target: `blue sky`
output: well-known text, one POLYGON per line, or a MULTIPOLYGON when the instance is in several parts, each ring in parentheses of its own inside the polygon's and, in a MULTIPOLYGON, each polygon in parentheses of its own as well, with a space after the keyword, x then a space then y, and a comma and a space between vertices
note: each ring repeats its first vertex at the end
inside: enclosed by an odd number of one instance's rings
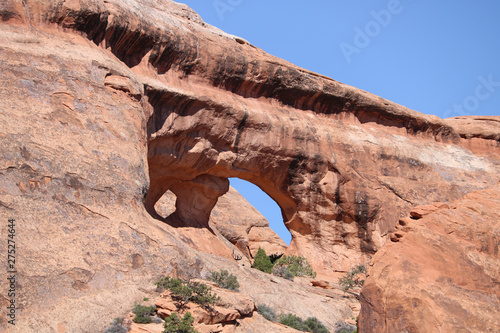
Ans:
MULTIPOLYGON (((201 15, 204 21, 232 34, 239 36, 269 53, 289 61, 297 65, 330 77, 336 80, 370 92, 423 113, 436 115, 443 118, 466 115, 500 115, 500 1, 496 0, 382 0, 319 0, 315 1, 279 0, 268 1, 258 0, 182 0, 201 15)), ((231 183, 270 220, 271 226, 283 225, 278 207, 278 221, 273 221, 274 217, 267 217, 269 204, 264 203, 261 207, 253 202, 263 202, 259 195, 245 194, 257 191, 245 189, 243 185, 231 183)), ((278 229, 278 234, 288 242, 289 235, 278 229)))

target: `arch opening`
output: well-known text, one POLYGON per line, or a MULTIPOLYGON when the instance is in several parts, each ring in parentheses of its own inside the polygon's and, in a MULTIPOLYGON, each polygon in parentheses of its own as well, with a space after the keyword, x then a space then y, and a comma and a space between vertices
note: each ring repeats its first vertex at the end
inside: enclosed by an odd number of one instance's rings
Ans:
POLYGON ((237 178, 229 178, 230 184, 235 189, 261 214, 266 218, 269 223, 269 227, 289 246, 292 238, 290 231, 286 227, 284 223, 283 213, 277 203, 259 187, 248 181, 237 178))
POLYGON ((175 205, 177 198, 177 197, 172 191, 168 190, 167 190, 157 202, 155 203, 154 208, 155 212, 162 218, 165 219, 176 210, 175 205))
MULTIPOLYGON (((261 246, 269 256, 279 257, 285 253, 293 237, 286 227, 284 221, 284 214, 278 203, 259 187, 248 181, 237 178, 226 178, 204 175, 196 178, 192 181, 180 182, 178 186, 173 186, 160 197, 154 205, 154 211, 157 218, 176 228, 180 228, 189 233, 189 228, 202 228, 218 238, 226 245, 228 250, 233 252, 233 260, 240 255, 250 260, 254 257, 261 246), (210 192, 215 188, 219 190, 214 193, 210 192), (205 185, 200 189, 199 184, 205 185), (221 186, 212 186, 217 183, 221 186), (230 187, 230 182, 235 187, 230 187)), ((195 248, 201 244, 194 244, 195 248)))

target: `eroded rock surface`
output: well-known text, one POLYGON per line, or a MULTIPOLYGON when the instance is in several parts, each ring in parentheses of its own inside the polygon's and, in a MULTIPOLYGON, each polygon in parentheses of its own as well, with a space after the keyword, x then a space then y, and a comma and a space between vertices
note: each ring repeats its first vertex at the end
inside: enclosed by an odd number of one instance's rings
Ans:
MULTIPOLYGON (((416 205, 451 202, 474 190, 496 186, 500 177, 498 136, 488 134, 498 120, 479 121, 480 128, 419 113, 373 95, 303 69, 269 55, 240 39, 207 25, 189 8, 167 0, 85 0, 65 1, 7 0, 0 4, 0 219, 16 219, 18 256, 18 332, 96 332, 143 297, 159 276, 169 274, 190 277, 204 276, 210 270, 228 268, 243 281, 242 289, 256 300, 305 317, 312 316, 327 320, 329 326, 351 315, 347 305, 330 295, 311 295, 315 290, 265 276, 234 263, 232 249, 210 230, 210 214, 220 196, 229 190, 227 178, 238 177, 257 184, 279 204, 293 239, 288 252, 305 256, 319 273, 327 275, 366 260, 384 244, 400 218, 416 205), (176 212, 162 217, 153 207, 168 189, 177 195, 176 212)), ((9 298, 1 297, 0 304, 4 309, 9 298)), ((2 296, 8 294, 2 283, 2 296)), ((3 315, 0 324, 6 326, 3 315)))
POLYGON ((449 206, 445 206, 432 210, 428 208, 414 210, 419 212, 415 220, 404 219, 398 240, 383 247, 373 258, 373 264, 369 271, 369 276, 362 290, 362 308, 359 321, 361 332, 495 332, 500 330, 500 256, 499 252, 500 228, 500 184, 490 189, 472 192, 449 206))
MULTIPOLYGON (((124 2, 89 1, 65 2, 55 0, 36 4, 10 1, 2 16, 32 29, 64 28, 67 33, 56 38, 86 41, 85 62, 91 62, 104 76, 103 85, 118 94, 124 94, 141 109, 141 142, 146 142, 150 181, 145 205, 151 215, 158 218, 153 206, 167 190, 180 194, 175 213, 165 219, 170 225, 201 229, 208 227, 210 213, 220 195, 227 191, 227 177, 238 177, 253 182, 271 196, 280 206, 293 239, 288 251, 309 258, 317 271, 327 274, 339 270, 346 270, 355 263, 364 261, 384 244, 390 231, 411 206, 432 202, 454 200, 473 190, 489 187, 498 182, 498 141, 488 135, 468 135, 436 117, 424 115, 368 93, 302 69, 269 55, 247 43, 207 25, 186 7, 167 1, 155 3, 131 0, 124 2)), ((62 106, 57 114, 68 122, 78 121, 68 116, 65 108, 72 101, 61 101, 62 106)), ((215 253, 229 257, 221 247, 215 253)), ((78 57, 74 51, 67 51, 66 56, 78 57)), ((207 251, 202 245, 196 249, 207 251)))

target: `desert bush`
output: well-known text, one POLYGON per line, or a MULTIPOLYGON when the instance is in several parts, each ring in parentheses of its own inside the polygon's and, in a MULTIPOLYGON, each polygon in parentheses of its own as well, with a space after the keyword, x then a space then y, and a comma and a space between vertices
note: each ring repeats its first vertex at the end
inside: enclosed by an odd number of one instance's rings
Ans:
POLYGON ((211 288, 205 284, 196 282, 185 282, 180 279, 168 277, 161 278, 156 284, 158 288, 170 290, 172 294, 172 298, 178 302, 178 307, 181 308, 190 301, 199 304, 209 310, 220 298, 216 294, 211 292, 211 288))
POLYGON ((193 326, 194 319, 190 312, 186 312, 182 319, 181 319, 175 311, 169 317, 165 319, 164 327, 165 329, 162 333, 198 333, 193 326))
POLYGON ((282 277, 291 281, 295 280, 294 279, 294 274, 285 266, 274 266, 272 270, 272 274, 278 276, 282 277))
POLYGON ((133 313, 137 316, 149 316, 153 315, 156 311, 156 306, 152 305, 153 306, 146 306, 138 304, 135 304, 132 310, 133 313))
POLYGON ((276 321, 277 317, 277 316, 273 308, 270 307, 263 304, 260 304, 259 303, 257 312, 270 321, 276 321))
POLYGON ((267 273, 271 273, 272 271, 273 265, 270 259, 262 248, 259 247, 258 251, 255 257, 254 262, 251 267, 262 271, 267 273))
POLYGON ((346 322, 337 322, 335 325, 335 333, 356 333, 357 331, 357 330, 356 326, 349 324, 346 322))
POLYGON ((316 274, 308 263, 306 258, 298 256, 292 255, 289 256, 283 255, 280 259, 275 262, 273 272, 274 274, 274 271, 278 272, 279 267, 284 267, 294 275, 292 276, 309 276, 315 279, 316 274))
POLYGON ((295 315, 291 314, 284 315, 279 315, 279 323, 286 325, 300 331, 315 333, 328 333, 328 329, 315 317, 309 317, 304 321, 299 317, 295 315))
POLYGON ((300 331, 307 331, 308 327, 307 326, 300 317, 297 316, 292 314, 288 314, 284 315, 281 315, 279 319, 279 323, 293 328, 300 331))
POLYGON ((162 278, 156 282, 156 286, 160 289, 164 289, 168 290, 172 293, 173 297, 180 305, 180 307, 184 306, 190 299, 192 295, 192 289, 188 286, 189 285, 180 279, 167 276, 162 278))
POLYGON ((133 319, 133 320, 135 323, 146 324, 152 323, 152 318, 149 316, 138 316, 136 315, 133 319))
POLYGON ((146 306, 138 304, 135 304, 132 310, 132 311, 135 315, 136 316, 132 319, 136 323, 143 323, 145 324, 153 322, 150 316, 154 314, 156 311, 156 306, 152 305, 153 306, 146 306))
POLYGON ((206 308, 209 308, 215 304, 220 298, 216 294, 211 292, 211 288, 205 284, 196 282, 193 282, 188 284, 192 291, 193 292, 190 300, 196 303, 201 305, 206 308))
POLYGON ((122 325, 123 318, 118 317, 117 319, 116 317, 104 331, 104 333, 126 333, 130 330, 128 328, 122 325))
POLYGON ((304 322, 304 324, 309 328, 307 329, 309 332, 316 333, 329 333, 328 329, 315 317, 308 317, 304 322))
POLYGON ((354 267, 341 278, 339 280, 339 284, 344 292, 347 292, 355 287, 362 287, 364 283, 364 279, 366 278, 366 267, 361 264, 354 267))
POLYGON ((230 290, 237 291, 240 286, 236 276, 232 275, 234 274, 228 274, 230 273, 226 270, 221 270, 218 272, 211 272, 209 276, 208 275, 208 279, 216 283, 222 288, 228 289, 230 290))

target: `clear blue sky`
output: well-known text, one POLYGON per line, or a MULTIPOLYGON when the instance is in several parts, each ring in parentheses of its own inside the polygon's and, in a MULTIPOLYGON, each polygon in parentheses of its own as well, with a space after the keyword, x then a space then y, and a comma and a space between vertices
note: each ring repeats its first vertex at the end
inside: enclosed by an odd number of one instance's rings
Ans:
MULTIPOLYGON (((437 115, 443 118, 464 115, 500 115, 500 0, 327 0, 306 1, 288 0, 182 0, 201 15, 204 21, 232 34, 239 36, 269 53, 289 61, 297 65, 330 77, 336 80, 370 92, 424 113, 437 115)), ((255 206, 270 220, 272 227, 283 222, 280 213, 278 221, 272 221, 273 217, 267 217, 267 203, 262 207, 255 206)), ((236 188, 241 192, 254 192, 237 183, 236 188)), ((253 205, 263 199, 252 199, 250 194, 244 194, 253 205)), ((277 231, 288 243, 286 232, 277 231)))

